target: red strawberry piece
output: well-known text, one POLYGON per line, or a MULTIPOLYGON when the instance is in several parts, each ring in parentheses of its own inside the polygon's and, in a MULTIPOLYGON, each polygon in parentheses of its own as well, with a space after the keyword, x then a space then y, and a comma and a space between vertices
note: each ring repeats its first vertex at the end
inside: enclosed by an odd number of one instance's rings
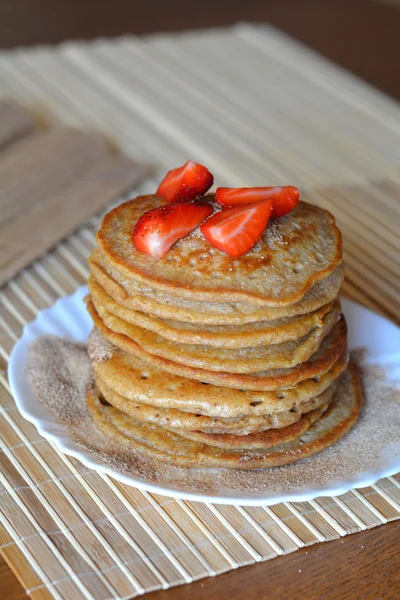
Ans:
POLYGON ((241 256, 252 248, 259 240, 267 224, 272 212, 272 200, 265 200, 260 202, 239 206, 235 206, 227 208, 215 214, 202 224, 201 231, 211 245, 235 258, 241 256))
POLYGON ((140 252, 148 254, 158 259, 164 256, 176 241, 186 236, 202 223, 213 211, 211 205, 207 203, 175 203, 163 205, 157 208, 151 209, 142 215, 137 222, 133 232, 132 240, 134 247, 140 252))
POLYGON ((223 206, 228 206, 241 205, 269 199, 273 200, 273 207, 272 218, 280 217, 286 214, 298 204, 299 198, 299 189, 293 186, 288 186, 282 187, 279 186, 275 187, 234 188, 217 188, 216 193, 216 201, 223 206))
POLYGON ((157 190, 157 194, 163 198, 167 202, 177 202, 190 201, 198 198, 206 193, 213 184, 213 175, 209 172, 207 168, 189 159, 182 167, 169 171, 157 190))

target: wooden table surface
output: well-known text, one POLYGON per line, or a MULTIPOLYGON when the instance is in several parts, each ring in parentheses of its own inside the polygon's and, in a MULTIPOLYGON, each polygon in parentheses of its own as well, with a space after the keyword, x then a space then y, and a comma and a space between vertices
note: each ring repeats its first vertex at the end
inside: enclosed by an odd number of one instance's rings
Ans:
MULTIPOLYGON (((400 100, 400 54, 398 33, 400 29, 400 1, 338 0, 232 0, 228 3, 204 0, 200 4, 177 0, 137 3, 130 0, 114 0, 112 4, 91 2, 87 0, 65 3, 55 0, 15 0, 0 3, 0 48, 39 43, 51 43, 70 38, 86 38, 111 35, 225 25, 241 20, 265 21, 271 23, 385 92, 400 100)), ((233 600, 260 598, 296 600, 300 598, 334 600, 395 600, 400 597, 400 558, 398 547, 400 536, 400 520, 337 540, 304 548, 288 555, 170 590, 151 593, 146 596, 149 600, 176 600, 229 598, 233 600)), ((0 574, 1 596, 10 600, 19 600, 26 595, 11 570, 0 557, 0 574)), ((42 598, 51 597, 44 591, 42 598)))

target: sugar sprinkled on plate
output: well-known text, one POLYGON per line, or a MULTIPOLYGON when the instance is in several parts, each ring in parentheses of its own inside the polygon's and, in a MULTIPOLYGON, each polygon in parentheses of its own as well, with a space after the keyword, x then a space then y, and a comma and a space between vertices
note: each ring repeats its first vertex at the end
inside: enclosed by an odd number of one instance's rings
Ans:
MULTIPOLYGON (((50 336, 45 336, 37 340, 30 348, 28 362, 27 376, 35 396, 65 426, 69 428, 75 441, 94 455, 97 460, 121 473, 137 476, 160 485, 187 492, 202 492, 216 495, 220 493, 239 494, 243 492, 250 494, 265 494, 269 492, 293 491, 319 487, 353 476, 361 472, 378 469, 387 464, 389 451, 393 460, 400 445, 400 390, 386 380, 384 370, 377 367, 361 367, 362 378, 366 401, 360 419, 349 433, 333 446, 310 458, 281 467, 248 471, 241 470, 184 468, 167 465, 141 455, 109 440, 96 429, 87 412, 85 402, 85 387, 91 384, 90 360, 85 346, 50 336)), ((113 349, 97 348, 96 358, 104 360, 113 349)), ((361 363, 359 355, 356 360, 361 363)))

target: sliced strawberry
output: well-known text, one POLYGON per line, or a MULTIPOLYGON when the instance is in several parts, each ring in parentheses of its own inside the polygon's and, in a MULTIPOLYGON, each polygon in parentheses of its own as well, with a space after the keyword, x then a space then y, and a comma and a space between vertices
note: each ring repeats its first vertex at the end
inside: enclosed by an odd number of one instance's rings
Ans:
POLYGON ((265 200, 260 202, 227 208, 215 214, 202 224, 201 231, 211 245, 235 258, 240 256, 252 248, 259 240, 267 224, 272 212, 272 200, 265 200))
POLYGON ((189 159, 182 167, 169 171, 157 190, 157 194, 163 198, 167 202, 178 202, 194 200, 205 194, 213 184, 213 175, 203 166, 189 159))
POLYGON ((164 256, 175 242, 189 234, 207 218, 213 211, 211 205, 207 203, 176 203, 172 204, 167 204, 160 207, 149 210, 140 217, 135 226, 132 238, 133 244, 138 251, 151 255, 158 259, 164 256))
POLYGON ((298 204, 299 198, 299 189, 293 186, 288 186, 282 187, 279 186, 275 187, 234 188, 217 188, 215 197, 217 202, 223 206, 228 206, 241 205, 269 199, 273 200, 273 207, 272 218, 280 217, 286 214, 298 204))

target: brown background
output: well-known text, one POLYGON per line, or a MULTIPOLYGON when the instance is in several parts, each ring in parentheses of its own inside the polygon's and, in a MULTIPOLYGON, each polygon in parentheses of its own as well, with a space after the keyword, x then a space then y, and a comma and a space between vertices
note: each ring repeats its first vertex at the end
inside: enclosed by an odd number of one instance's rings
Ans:
POLYGON ((0 5, 0 48, 43 43, 53 43, 70 38, 87 39, 100 36, 111 36, 128 33, 138 34, 159 31, 178 31, 183 29, 227 25, 242 20, 265 22, 272 24, 400 100, 400 53, 399 49, 400 13, 400 2, 372 0, 158 0, 67 0, 1 0, 0 5))
MULTIPOLYGON (((41 43, 52 43, 71 38, 89 38, 130 33, 138 34, 159 31, 226 25, 242 20, 265 22, 272 24, 394 97, 400 100, 400 3, 368 0, 227 0, 203 0, 199 1, 179 0, 137 2, 133 0, 91 1, 87 0, 62 2, 55 0, 1 0, 0 5, 0 47, 4 48, 41 43)), ((395 600, 400 597, 400 562, 398 548, 400 536, 400 520, 396 522, 325 544, 321 544, 254 566, 164 592, 157 592, 146 597, 162 600, 205 599, 209 600, 240 599, 268 599, 349 600, 395 600)), ((9 569, 0 559, 1 595, 9 600, 24 598, 24 592, 9 569)))

